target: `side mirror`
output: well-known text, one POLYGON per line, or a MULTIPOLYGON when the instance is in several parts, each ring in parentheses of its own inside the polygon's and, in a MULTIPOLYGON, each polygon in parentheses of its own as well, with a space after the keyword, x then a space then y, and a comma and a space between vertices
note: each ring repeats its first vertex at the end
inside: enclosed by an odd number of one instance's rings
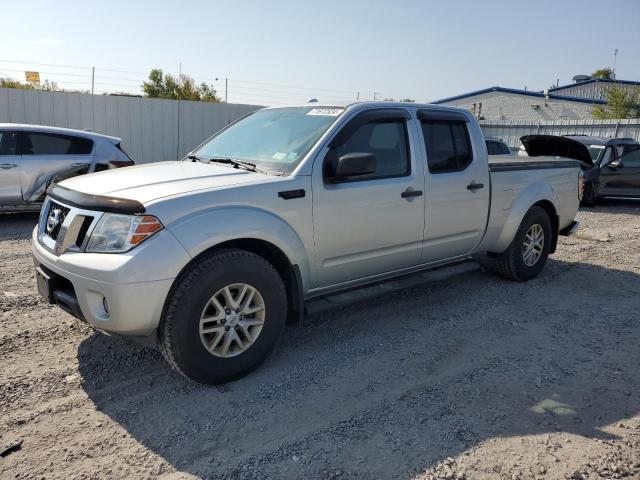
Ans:
POLYGON ((615 160, 606 165, 607 167, 614 168, 614 169, 621 168, 623 165, 622 161, 618 159, 619 160, 615 160))
POLYGON ((376 160, 374 155, 370 153, 349 153, 340 157, 339 156, 335 171, 335 177, 346 177, 361 176, 375 173, 376 169, 376 160))
POLYGON ((375 173, 376 169, 376 162, 375 155, 368 153, 362 153, 356 152, 343 155, 336 160, 333 169, 329 168, 328 180, 332 182, 339 182, 353 177, 357 177, 375 173))

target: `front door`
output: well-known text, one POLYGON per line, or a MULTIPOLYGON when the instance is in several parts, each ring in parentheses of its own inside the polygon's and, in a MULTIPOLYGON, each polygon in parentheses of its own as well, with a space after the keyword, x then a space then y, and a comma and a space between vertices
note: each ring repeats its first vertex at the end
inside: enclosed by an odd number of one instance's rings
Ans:
POLYGON ((490 180, 484 149, 480 152, 474 150, 470 136, 468 119, 462 113, 447 111, 425 110, 418 112, 421 124, 427 161, 425 231, 423 254, 423 262, 434 262, 470 253, 480 242, 486 229, 490 195, 490 180))
POLYGON ((317 281, 317 289, 415 265, 420 262, 424 223, 424 178, 416 145, 416 133, 412 128, 409 113, 403 109, 377 109, 365 111, 355 116, 334 138, 326 157, 316 159, 313 170, 313 210, 317 281), (350 153, 366 153, 374 155, 376 164, 375 173, 332 182, 327 169, 328 162, 350 153))
POLYGON ((15 132, 7 131, 0 131, 0 207, 5 206, 15 206, 22 203, 21 184, 21 156, 16 153, 16 142, 17 136, 15 132))
POLYGON ((604 196, 613 196, 640 197, 640 145, 626 145, 620 148, 620 152, 615 161, 606 164, 601 168, 600 175, 599 195, 604 196))

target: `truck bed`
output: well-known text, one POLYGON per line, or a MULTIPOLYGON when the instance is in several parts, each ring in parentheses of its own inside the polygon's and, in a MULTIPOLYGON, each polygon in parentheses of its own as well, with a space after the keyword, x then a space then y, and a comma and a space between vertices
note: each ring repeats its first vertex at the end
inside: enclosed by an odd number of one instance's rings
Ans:
POLYGON ((535 170, 561 168, 573 168, 580 167, 580 162, 576 160, 559 157, 552 157, 548 156, 540 157, 525 157, 513 155, 489 155, 488 160, 489 169, 493 172, 498 172, 522 170, 535 170))

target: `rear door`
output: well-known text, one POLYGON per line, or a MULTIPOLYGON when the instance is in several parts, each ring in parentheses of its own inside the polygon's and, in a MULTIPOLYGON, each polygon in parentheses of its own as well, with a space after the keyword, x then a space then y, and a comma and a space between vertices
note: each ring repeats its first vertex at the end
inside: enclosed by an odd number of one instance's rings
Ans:
POLYGON ((612 166, 610 162, 603 166, 600 173, 600 185, 599 194, 603 196, 613 196, 640 197, 640 145, 627 145, 611 150, 616 152, 616 164, 619 166, 612 166))
POLYGON ((63 134, 34 131, 24 131, 19 134, 18 143, 18 150, 22 157, 21 185, 23 201, 28 202, 39 201, 53 177, 73 171, 81 172, 91 166, 94 142, 87 138, 63 134))
POLYGON ((420 110, 419 115, 427 162, 425 222, 425 236, 423 252, 423 262, 433 262, 470 253, 479 243, 484 235, 489 211, 490 181, 485 149, 480 152, 474 150, 467 117, 462 113, 446 111, 420 110))
POLYGON ((0 131, 0 206, 15 206, 22 203, 21 186, 21 156, 17 154, 16 148, 17 138, 16 131, 0 131))

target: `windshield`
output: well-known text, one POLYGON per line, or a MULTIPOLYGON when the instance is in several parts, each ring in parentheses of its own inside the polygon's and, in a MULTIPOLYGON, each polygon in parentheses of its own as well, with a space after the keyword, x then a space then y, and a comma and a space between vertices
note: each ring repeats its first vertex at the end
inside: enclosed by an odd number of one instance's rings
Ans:
POLYGON ((264 170, 279 173, 290 173, 321 136, 345 109, 333 107, 286 107, 260 110, 235 123, 212 138, 192 153, 206 160, 214 158, 225 158, 250 162, 264 170))

